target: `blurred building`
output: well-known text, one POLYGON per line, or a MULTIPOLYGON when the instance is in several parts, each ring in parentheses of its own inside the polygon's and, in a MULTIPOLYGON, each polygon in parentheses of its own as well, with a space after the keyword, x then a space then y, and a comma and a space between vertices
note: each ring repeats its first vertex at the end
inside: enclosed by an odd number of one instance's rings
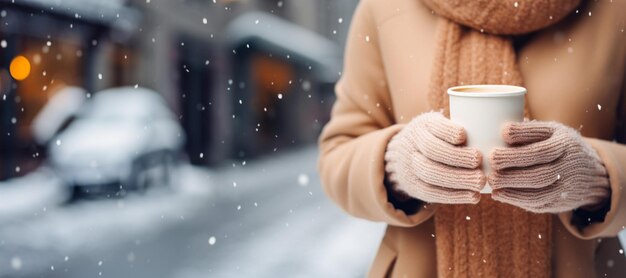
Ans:
POLYGON ((163 95, 178 116, 187 134, 186 152, 192 164, 217 164, 227 159, 246 159, 314 142, 323 124, 327 120, 333 96, 332 86, 340 74, 341 53, 350 19, 356 0, 333 1, 287 0, 230 1, 222 0, 0 0, 0 130, 0 179, 22 174, 37 166, 45 155, 45 148, 34 143, 30 129, 32 119, 59 87, 70 85, 82 86, 93 93, 106 88, 127 85, 138 85, 154 89, 163 95), (17 56, 25 57, 30 68, 23 81, 11 75, 11 62, 23 71, 25 66, 14 61, 17 56))

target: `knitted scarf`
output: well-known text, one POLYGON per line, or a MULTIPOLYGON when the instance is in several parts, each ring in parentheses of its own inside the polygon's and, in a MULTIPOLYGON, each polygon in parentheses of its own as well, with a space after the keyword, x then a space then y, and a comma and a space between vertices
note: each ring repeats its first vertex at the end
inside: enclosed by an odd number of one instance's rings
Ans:
MULTIPOLYGON (((539 30, 555 23, 566 16, 579 4, 581 0, 421 0, 424 4, 441 17, 438 27, 435 63, 433 69, 429 99, 432 109, 442 109, 448 115, 448 99, 446 92, 448 87, 466 84, 499 84, 524 85, 510 35, 524 34, 539 30)), ((551 277, 551 254, 552 216, 548 214, 534 214, 512 206, 494 201, 487 195, 483 195, 479 205, 441 205, 435 215, 435 222, 438 277, 551 277)), ((526 108, 526 117, 531 115, 526 108)))

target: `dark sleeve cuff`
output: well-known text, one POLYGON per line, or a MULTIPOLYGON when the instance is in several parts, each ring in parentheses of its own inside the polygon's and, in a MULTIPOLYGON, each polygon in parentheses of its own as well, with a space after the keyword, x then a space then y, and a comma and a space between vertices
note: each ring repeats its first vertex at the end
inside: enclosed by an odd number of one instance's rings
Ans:
POLYGON ((571 224, 579 229, 582 229, 590 224, 595 223, 604 222, 607 214, 611 207, 611 199, 610 197, 602 203, 592 207, 591 208, 587 207, 575 209, 572 214, 571 224))
POLYGON ((402 210, 405 214, 410 215, 416 214, 420 209, 424 203, 424 202, 418 199, 413 198, 402 192, 394 189, 392 183, 388 180, 386 176, 384 182, 387 192, 387 196, 388 202, 392 204, 396 209, 402 210))

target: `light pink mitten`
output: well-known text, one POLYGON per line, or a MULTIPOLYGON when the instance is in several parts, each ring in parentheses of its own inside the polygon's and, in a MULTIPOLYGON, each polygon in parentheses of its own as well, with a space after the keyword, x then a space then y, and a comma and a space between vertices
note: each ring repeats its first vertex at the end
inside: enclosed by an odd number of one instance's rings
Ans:
POLYGON ((598 155, 583 139, 578 131, 556 122, 531 121, 527 122, 508 124, 503 131, 504 141, 512 146, 507 148, 497 148, 491 153, 490 161, 493 171, 489 178, 489 183, 493 189, 492 198, 499 201, 520 207, 529 211, 539 213, 555 213, 567 211, 588 205, 592 205, 600 203, 608 197, 610 193, 607 171, 598 155))
POLYGON ((430 203, 445 203, 449 204, 476 203, 480 200, 480 189, 487 179, 479 168, 481 157, 479 150, 461 146, 466 141, 466 134, 463 128, 447 119, 441 113, 429 112, 415 118, 389 141, 385 155, 387 177, 392 185, 392 190, 397 190, 403 192, 409 196, 430 203))

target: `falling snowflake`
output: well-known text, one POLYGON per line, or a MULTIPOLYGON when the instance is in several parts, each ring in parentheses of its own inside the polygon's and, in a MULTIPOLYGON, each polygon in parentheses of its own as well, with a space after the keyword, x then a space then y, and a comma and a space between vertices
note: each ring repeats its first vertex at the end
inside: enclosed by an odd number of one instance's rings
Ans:
POLYGON ((607 267, 612 268, 614 265, 614 261, 612 260, 608 260, 607 263, 607 267))
POLYGON ((130 262, 134 262, 136 257, 134 253, 132 252, 131 252, 127 254, 127 261, 130 262))
POLYGON ((338 23, 342 23, 343 22, 343 18, 339 17, 341 18, 338 18, 338 23))
POLYGON ((542 239, 542 235, 540 234, 538 234, 538 238, 541 239, 542 239))
POLYGON ((603 107, 599 104, 597 104, 597 107, 600 112, 602 108, 603 107))
POLYGON ((516 9, 519 5, 518 2, 514 2, 514 6, 516 9))
POLYGON ((101 80, 102 80, 103 77, 101 73, 98 74, 98 79, 101 80))
POLYGON ((368 35, 365 37, 365 41, 368 42, 370 41, 370 37, 368 35))
POLYGON ((307 186, 309 183, 309 179, 308 175, 304 174, 300 174, 298 177, 298 184, 301 186, 307 186))
POLYGON ((20 270, 22 267, 22 262, 21 258, 17 257, 13 257, 10 262, 12 269, 16 270, 20 270))
POLYGON ((213 236, 211 236, 208 240, 208 244, 212 246, 213 245, 216 243, 216 238, 213 236))
POLYGON ((471 217, 470 216, 466 216, 465 219, 469 221, 470 219, 471 221, 471 217))
POLYGON ((203 24, 208 24, 208 22, 207 18, 203 18, 202 20, 203 24))
POLYGON ((282 99, 283 98, 283 94, 281 93, 279 93, 277 97, 279 98, 277 99, 282 99))
POLYGON ((1 42, 0 40, 0 47, 5 48, 7 47, 7 42, 6 40, 2 40, 1 42))

